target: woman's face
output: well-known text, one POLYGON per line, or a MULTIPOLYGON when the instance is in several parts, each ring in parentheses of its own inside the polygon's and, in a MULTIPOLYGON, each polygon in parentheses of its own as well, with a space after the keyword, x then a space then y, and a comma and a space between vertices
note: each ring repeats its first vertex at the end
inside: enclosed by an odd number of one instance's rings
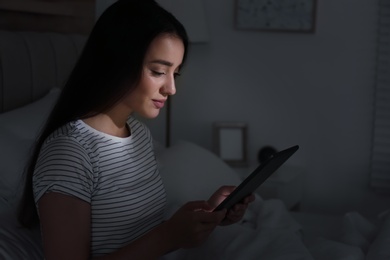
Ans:
POLYGON ((140 82, 132 92, 126 97, 124 101, 133 114, 133 112, 147 118, 153 118, 157 117, 161 109, 164 105, 169 95, 174 95, 176 91, 175 78, 178 74, 183 59, 184 51, 184 46, 180 38, 169 34, 162 34, 153 40, 147 52, 144 60, 143 69, 140 82))

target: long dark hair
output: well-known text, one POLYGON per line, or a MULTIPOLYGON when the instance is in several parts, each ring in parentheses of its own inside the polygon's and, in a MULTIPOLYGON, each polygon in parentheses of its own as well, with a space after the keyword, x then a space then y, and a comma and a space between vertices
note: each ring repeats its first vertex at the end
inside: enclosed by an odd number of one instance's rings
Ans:
POLYGON ((130 91, 136 87, 141 77, 144 58, 151 42, 158 36, 162 34, 170 34, 180 38, 184 45, 185 53, 183 59, 184 64, 188 47, 188 38, 184 27, 175 17, 164 9, 153 0, 120 0, 107 8, 97 21, 88 38, 84 48, 68 80, 62 90, 61 94, 36 142, 33 153, 27 166, 25 174, 25 187, 19 210, 19 222, 26 227, 32 227, 39 223, 38 215, 35 205, 32 187, 32 178, 41 147, 47 137, 58 128, 67 123, 75 120, 89 117, 108 110, 130 91))

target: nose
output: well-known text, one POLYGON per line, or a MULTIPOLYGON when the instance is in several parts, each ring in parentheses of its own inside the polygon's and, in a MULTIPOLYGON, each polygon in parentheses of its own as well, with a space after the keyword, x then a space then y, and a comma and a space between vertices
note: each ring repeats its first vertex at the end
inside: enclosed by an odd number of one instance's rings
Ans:
POLYGON ((167 79, 162 89, 163 94, 166 95, 174 95, 176 92, 175 79, 173 75, 171 77, 167 77, 167 79))

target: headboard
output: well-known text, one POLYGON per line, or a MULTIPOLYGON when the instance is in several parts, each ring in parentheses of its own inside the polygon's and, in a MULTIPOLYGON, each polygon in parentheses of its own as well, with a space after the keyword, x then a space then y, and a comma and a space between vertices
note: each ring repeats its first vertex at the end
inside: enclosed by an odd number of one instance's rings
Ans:
MULTIPOLYGON (((71 34, 47 32, 13 31, 0 31, 0 113, 2 113, 25 105, 42 97, 52 88, 58 87, 62 88, 85 44, 87 36, 78 34, 71 34)), ((166 119, 168 118, 164 108, 159 117, 153 120, 141 120, 149 126, 155 140, 159 141, 162 145, 166 144, 166 119)))
POLYGON ((62 87, 85 43, 86 36, 82 35, 52 33, 0 31, 0 112, 4 112, 27 104, 38 99, 48 92, 52 87, 62 87))

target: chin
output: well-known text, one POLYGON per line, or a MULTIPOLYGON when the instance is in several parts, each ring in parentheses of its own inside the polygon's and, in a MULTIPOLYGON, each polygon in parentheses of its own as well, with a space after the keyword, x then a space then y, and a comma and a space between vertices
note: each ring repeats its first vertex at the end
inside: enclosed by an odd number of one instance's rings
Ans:
POLYGON ((140 113, 141 116, 148 119, 153 119, 157 117, 158 117, 158 116, 160 112, 160 110, 156 110, 158 111, 155 111, 151 112, 153 111, 148 112, 140 113))

